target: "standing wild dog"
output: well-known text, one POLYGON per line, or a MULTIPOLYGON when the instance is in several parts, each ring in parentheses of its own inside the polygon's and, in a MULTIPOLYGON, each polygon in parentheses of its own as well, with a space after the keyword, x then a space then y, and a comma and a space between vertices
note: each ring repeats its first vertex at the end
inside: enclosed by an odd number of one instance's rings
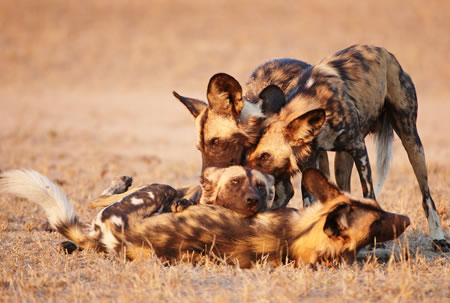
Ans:
MULTIPOLYGON (((245 217, 235 212, 217 205, 195 205, 180 213, 166 213, 155 216, 143 215, 145 201, 141 199, 130 199, 112 205, 102 210, 90 224, 82 223, 75 213, 67 198, 56 185, 43 176, 33 171, 16 170, 4 172, 0 180, 0 191, 11 193, 23 198, 37 202, 45 211, 51 225, 63 235, 81 247, 113 253, 123 253, 131 259, 153 253, 168 261, 173 261, 191 257, 198 254, 207 254, 223 258, 242 267, 249 267, 263 257, 272 264, 277 264, 291 260, 298 264, 348 260, 354 257, 359 249, 375 240, 379 242, 391 240, 400 235, 410 223, 408 217, 383 211, 376 201, 367 199, 356 199, 340 191, 318 171, 311 169, 304 172, 303 184, 322 202, 300 211, 289 208, 281 208, 271 211, 262 212, 250 217, 245 217)), ((177 192, 169 187, 159 186, 147 192, 147 196, 163 204, 175 196, 177 192)))
POLYGON ((302 61, 286 58, 269 61, 257 67, 251 75, 244 88, 244 96, 243 98, 245 101, 243 110, 241 114, 241 119, 246 119, 250 116, 256 114, 261 113, 265 116, 278 112, 281 107, 285 105, 283 102, 284 98, 273 102, 271 96, 260 96, 261 92, 268 86, 275 85, 281 89, 286 96, 294 87, 295 89, 299 77, 310 65, 302 61))
MULTIPOLYGON (((350 174, 353 159, 356 165, 360 178, 364 197, 375 198, 372 182, 371 169, 364 139, 368 133, 375 133, 377 140, 377 157, 382 160, 377 162, 377 168, 379 184, 385 179, 390 161, 393 130, 398 134, 406 151, 418 181, 423 197, 423 205, 433 239, 433 246, 448 252, 449 247, 439 223, 439 218, 429 190, 424 152, 416 127, 417 109, 417 101, 415 89, 410 77, 402 68, 394 56, 382 47, 356 45, 340 51, 303 72, 296 89, 292 90, 284 107, 279 112, 266 121, 265 130, 257 146, 248 157, 248 165, 263 172, 273 172, 279 169, 292 175, 307 167, 316 167, 317 154, 321 150, 346 151, 353 157, 341 167, 350 174), (298 149, 304 142, 288 127, 298 117, 297 108, 312 103, 326 110, 326 121, 310 145, 311 149, 305 148, 298 149), (294 158, 305 165, 296 168, 294 158)), ((271 86, 271 95, 283 96, 282 92, 271 86)))
POLYGON ((174 96, 183 103, 194 117, 198 134, 197 140, 197 147, 200 151, 202 155, 202 171, 208 167, 226 167, 234 165, 240 165, 245 158, 245 150, 250 147, 256 144, 259 134, 259 128, 258 124, 262 119, 255 116, 254 119, 249 119, 248 123, 243 123, 240 119, 240 114, 244 104, 242 97, 242 89, 237 80, 226 74, 220 73, 213 76, 208 83, 207 94, 208 104, 202 101, 190 98, 183 97, 174 92, 174 96))
POLYGON ((276 85, 281 88, 287 93, 294 87, 293 82, 309 65, 303 61, 288 59, 279 59, 265 63, 255 70, 248 81, 246 95, 243 97, 243 91, 238 81, 229 75, 222 73, 214 75, 208 83, 207 94, 208 103, 195 99, 181 96, 174 91, 173 94, 190 112, 196 120, 198 139, 197 147, 202 152, 202 170, 208 167, 224 167, 239 164, 243 164, 245 149, 255 144, 258 138, 258 122, 261 122, 261 113, 268 114, 278 111, 279 102, 269 103, 271 98, 266 98, 267 103, 261 104, 259 94, 262 89, 269 85, 276 85), (254 119, 249 119, 252 115, 254 119))

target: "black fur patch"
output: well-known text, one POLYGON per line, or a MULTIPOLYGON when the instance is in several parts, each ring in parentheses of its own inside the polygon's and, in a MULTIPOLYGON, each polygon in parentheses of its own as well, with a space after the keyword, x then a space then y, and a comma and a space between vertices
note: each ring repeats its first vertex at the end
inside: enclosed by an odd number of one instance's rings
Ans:
POLYGON ((112 217, 112 216, 116 216, 122 219, 124 223, 124 228, 128 229, 128 218, 131 213, 139 213, 140 218, 145 218, 151 216, 159 211, 166 212, 170 211, 171 204, 176 197, 177 193, 175 189, 167 185, 159 184, 152 184, 141 189, 125 197, 119 202, 113 204, 104 209, 102 213, 101 219, 103 222, 112 217), (139 204, 133 203, 134 199, 143 201, 139 204), (153 196, 151 198, 149 194, 153 196))

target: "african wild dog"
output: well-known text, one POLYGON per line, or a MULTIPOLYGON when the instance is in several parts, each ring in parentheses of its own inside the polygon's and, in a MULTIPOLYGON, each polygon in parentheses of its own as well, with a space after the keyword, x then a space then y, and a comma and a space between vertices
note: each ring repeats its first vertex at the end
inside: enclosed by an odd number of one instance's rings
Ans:
MULTIPOLYGON (((235 212, 217 205, 195 205, 182 212, 176 213, 166 213, 150 217, 143 198, 130 198, 103 209, 90 224, 82 223, 76 215, 69 201, 56 185, 43 176, 33 171, 15 170, 5 172, 1 175, 0 191, 14 194, 20 197, 35 201, 44 209, 51 225, 63 235, 81 247, 113 253, 124 253, 130 259, 149 255, 153 253, 168 261, 182 260, 194 255, 207 254, 223 258, 242 267, 249 267, 262 258, 273 264, 289 261, 293 261, 297 264, 338 261, 352 259, 360 248, 374 241, 380 242, 393 239, 401 234, 409 224, 409 218, 401 215, 385 212, 376 201, 367 199, 356 199, 341 192, 318 171, 311 169, 305 171, 303 180, 305 187, 322 202, 300 211, 295 209, 284 208, 263 212, 250 217, 245 217, 235 212)), ((163 185, 154 185, 144 194, 164 206, 176 195, 176 191, 171 187, 163 185)))
POLYGON ((62 249, 71 254, 75 249, 91 248, 99 251, 114 252, 119 242, 112 232, 112 228, 122 228, 135 230, 148 217, 167 212, 178 212, 194 204, 208 204, 222 206, 242 217, 247 217, 271 208, 274 197, 274 180, 272 176, 264 174, 258 171, 240 166, 233 166, 226 168, 209 168, 204 171, 201 180, 201 185, 177 190, 168 185, 158 184, 146 185, 123 192, 131 185, 132 179, 126 176, 116 178, 108 188, 101 195, 102 199, 98 199, 90 204, 91 208, 106 206, 96 217, 91 224, 81 223, 75 215, 72 207, 65 196, 58 187, 45 177, 34 171, 26 170, 13 170, 5 172, 0 175, 0 192, 8 192, 24 198, 38 202, 45 209, 50 225, 73 242, 67 241, 61 243, 62 249))
POLYGON ((266 116, 279 111, 280 107, 286 105, 279 101, 277 102, 272 102, 272 98, 270 96, 260 97, 260 93, 267 87, 271 85, 279 86, 285 95, 289 93, 296 85, 298 77, 303 73, 303 71, 310 67, 308 63, 298 60, 284 58, 269 61, 257 67, 250 76, 244 88, 244 106, 241 115, 241 119, 246 119, 250 116, 260 112, 265 116, 266 116))
MULTIPOLYGON (((181 188, 177 188, 175 197, 173 197, 170 208, 165 209, 174 212, 179 212, 192 205, 199 204, 210 204, 219 205, 234 211, 244 216, 251 216, 259 212, 272 208, 274 197, 274 179, 271 175, 263 174, 256 170, 240 166, 232 166, 225 168, 209 167, 203 171, 200 180, 200 185, 181 188)), ((128 190, 115 191, 111 191, 111 187, 116 189, 121 180, 126 180, 126 176, 114 180, 112 186, 105 190, 99 198, 91 202, 89 206, 92 208, 101 207, 106 207, 114 203, 123 201, 132 198, 135 192, 147 192, 148 186, 142 186, 128 190)), ((144 201, 148 204, 152 201, 144 201)), ((119 187, 125 189, 124 185, 119 187)))
MULTIPOLYGON (((225 168, 219 168, 211 167, 203 170, 200 180, 200 185, 174 189, 168 185, 152 184, 129 189, 132 183, 132 177, 122 176, 113 180, 109 187, 104 190, 100 196, 89 204, 89 208, 106 207, 119 203, 114 208, 128 216, 132 215, 135 221, 141 217, 145 217, 165 212, 180 212, 192 205, 199 204, 208 204, 219 205, 234 211, 243 216, 250 216, 273 207, 273 203, 275 190, 274 185, 274 178, 270 175, 264 174, 252 169, 239 166, 233 166, 225 168), (170 194, 175 190, 175 195, 170 194), (160 199, 163 194, 165 199, 160 199)), ((71 241, 65 241, 60 244, 66 252, 71 253, 79 248, 71 241)))
POLYGON ((245 149, 255 144, 259 135, 259 130, 258 123, 262 120, 255 116, 254 119, 249 119, 248 123, 242 123, 239 117, 244 104, 242 97, 242 89, 237 80, 226 74, 221 73, 213 76, 208 83, 207 94, 208 104, 202 101, 190 98, 183 97, 174 92, 174 96, 184 104, 196 120, 198 136, 197 148, 199 149, 202 155, 202 170, 208 167, 226 167, 234 165, 240 165, 245 157, 245 149))
POLYGON ((256 170, 240 166, 233 166, 226 168, 219 168, 211 167, 204 170, 201 177, 201 186, 202 192, 199 204, 210 204, 219 205, 243 215, 247 217, 271 208, 273 207, 274 193, 274 178, 270 175, 264 174, 256 170))
MULTIPOLYGON (((302 61, 284 58, 272 60, 261 65, 253 72, 245 86, 244 100, 246 101, 240 117, 247 117, 260 111, 266 117, 278 112, 288 103, 287 98, 292 90, 297 88, 301 74, 312 66, 302 61), (278 89, 273 90, 272 85, 281 89, 282 95, 278 89)), ((349 155, 345 152, 336 152, 335 159, 335 176, 338 187, 343 190, 350 192, 350 180, 353 161, 349 155)), ((326 151, 320 151, 318 154, 318 167, 328 178, 330 175, 328 157, 326 151)), ((292 187, 285 186, 283 189, 282 184, 290 185, 290 182, 277 182, 278 186, 277 191, 278 195, 287 195, 292 198, 293 191, 292 187), (287 193, 291 190, 291 194, 287 193)), ((377 174, 377 189, 381 188, 383 180, 378 180, 378 176, 383 174, 377 174)), ((379 156, 376 160, 383 161, 385 158, 379 156)), ((290 198, 285 201, 289 202, 290 198)))
MULTIPOLYGON (((412 81, 393 55, 383 48, 363 45, 356 45, 343 50, 304 71, 298 82, 296 89, 292 90, 284 107, 276 114, 266 121, 264 133, 257 146, 248 156, 248 166, 268 173, 281 169, 291 175, 307 167, 315 167, 318 150, 346 151, 353 157, 340 167, 349 175, 353 160, 357 167, 365 197, 375 198, 372 182, 371 169, 364 139, 368 133, 375 133, 377 137, 377 158, 384 159, 378 163, 377 171, 381 176, 379 180, 383 181, 387 173, 394 129, 400 138, 416 175, 423 197, 423 205, 433 239, 433 245, 446 251, 450 248, 441 229, 436 208, 429 191, 424 152, 416 127, 417 109, 417 101, 415 89, 412 81), (305 154, 308 148, 301 148, 299 154, 298 145, 304 143, 288 127, 302 112, 296 114, 297 108, 312 103, 326 110, 326 121, 310 145, 310 154, 305 154), (291 157, 295 157, 306 165, 297 168, 291 157), (290 168, 283 167, 286 163, 290 168)), ((272 86, 270 95, 283 96, 282 91, 276 92, 277 88, 272 86)))
MULTIPOLYGON (((298 77, 309 65, 302 61, 290 59, 276 59, 259 66, 252 74, 246 85, 246 92, 242 98, 242 89, 238 82, 230 76, 225 74, 217 74, 211 78, 207 91, 209 105, 202 101, 181 96, 174 91, 174 96, 184 104, 196 119, 196 123, 198 135, 198 147, 202 154, 202 169, 211 166, 222 167, 238 163, 244 166, 245 162, 243 156, 250 147, 254 145, 257 139, 260 125, 265 116, 279 110, 280 102, 271 102, 271 98, 267 97, 262 100, 259 96, 260 91, 268 85, 278 85, 286 93, 296 86, 292 85, 298 77), (247 133, 247 137, 241 135, 247 133)), ((277 195, 274 204, 280 206, 286 206, 294 193, 289 177, 277 182, 277 195)))

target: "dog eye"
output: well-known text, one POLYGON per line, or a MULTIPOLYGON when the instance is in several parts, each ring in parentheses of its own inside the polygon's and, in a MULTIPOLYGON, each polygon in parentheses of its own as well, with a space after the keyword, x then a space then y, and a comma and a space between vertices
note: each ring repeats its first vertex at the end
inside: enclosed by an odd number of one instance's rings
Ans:
POLYGON ((261 183, 256 185, 257 189, 261 192, 265 192, 266 190, 266 188, 264 184, 261 183))
POLYGON ((217 138, 214 138, 210 140, 210 144, 212 147, 216 147, 219 142, 219 138, 215 137, 217 138))
POLYGON ((239 180, 237 179, 232 179, 231 182, 232 185, 238 185, 239 184, 239 180))
POLYGON ((269 160, 271 156, 269 153, 265 152, 261 154, 260 159, 260 160, 265 161, 269 160))

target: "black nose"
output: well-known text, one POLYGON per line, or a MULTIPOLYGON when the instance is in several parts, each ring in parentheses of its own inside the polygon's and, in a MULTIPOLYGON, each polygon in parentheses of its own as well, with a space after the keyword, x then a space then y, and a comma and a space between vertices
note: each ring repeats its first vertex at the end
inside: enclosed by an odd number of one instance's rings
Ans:
POLYGON ((247 201, 248 205, 252 205, 253 206, 257 204, 258 204, 259 200, 260 199, 254 198, 248 198, 247 201))

